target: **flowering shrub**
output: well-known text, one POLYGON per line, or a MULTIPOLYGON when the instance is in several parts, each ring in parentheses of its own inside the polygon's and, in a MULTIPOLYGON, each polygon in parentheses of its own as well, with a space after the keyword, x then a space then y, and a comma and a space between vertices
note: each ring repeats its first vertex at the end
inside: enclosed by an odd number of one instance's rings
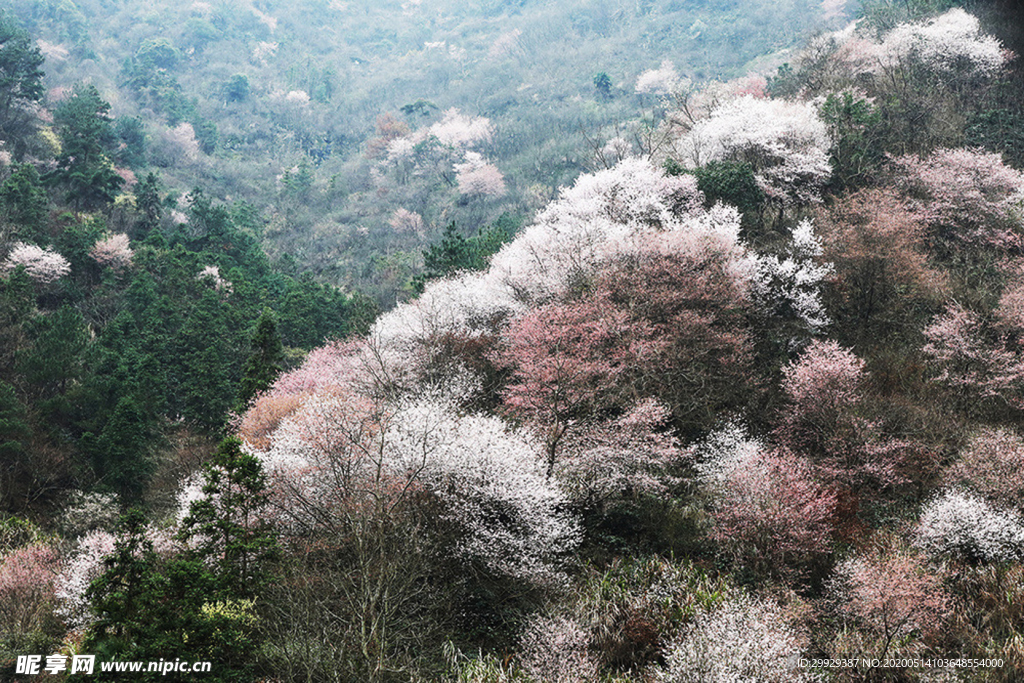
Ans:
POLYGON ((478 152, 466 152, 464 162, 454 165, 459 192, 464 195, 479 195, 497 197, 505 193, 505 185, 503 176, 496 166, 488 162, 478 152))
POLYGON ((993 76, 1005 65, 1010 56, 997 39, 981 32, 979 21, 976 17, 959 8, 954 8, 943 14, 923 22, 900 24, 885 35, 878 49, 878 59, 884 65, 913 58, 934 71, 947 72, 965 71, 974 76, 993 76))
POLYGON ((507 343, 495 356, 496 362, 512 369, 512 379, 504 393, 504 403, 513 413, 523 415, 544 427, 547 451, 548 475, 554 471, 558 444, 571 420, 588 417, 601 406, 610 402, 612 390, 618 386, 617 380, 630 356, 630 339, 624 331, 627 315, 598 300, 573 305, 552 304, 535 309, 513 321, 506 334, 507 343))
POLYGON ((831 175, 829 152, 832 142, 827 126, 819 117, 813 104, 743 96, 720 106, 708 119, 697 122, 687 134, 675 143, 673 156, 686 167, 695 168, 713 161, 725 160, 750 163, 759 185, 768 197, 785 204, 804 204, 818 200, 820 190, 831 175))
POLYGON ((666 669, 658 673, 657 680, 663 683, 750 683, 759 682, 776 683, 817 680, 815 676, 801 671, 798 660, 803 644, 800 634, 787 623, 775 604, 737 595, 713 610, 701 613, 672 646, 667 657, 666 669))
POLYGON ((898 551, 877 551, 846 560, 837 567, 832 587, 834 599, 840 612, 877 636, 878 651, 863 654, 883 659, 896 642, 909 636, 914 632, 927 636, 936 634, 942 627, 951 607, 951 602, 943 587, 941 577, 928 570, 921 558, 913 553, 898 551))
POLYGON ((978 400, 997 399, 1012 406, 1022 406, 1021 383, 1024 378, 1024 362, 1014 353, 1006 349, 1004 338, 992 333, 975 313, 954 302, 922 333, 928 341, 921 350, 938 365, 940 372, 934 380, 951 388, 965 408, 976 408, 978 400))
POLYGON ((984 428, 973 435, 955 463, 946 470, 944 479, 950 486, 967 489, 992 503, 1024 510, 1024 440, 1017 433, 1004 429, 984 428))
POLYGON ((23 635, 39 628, 52 608, 53 587, 59 566, 59 555, 53 547, 42 544, 32 544, 15 549, 0 558, 0 635, 23 635))
POLYGON ((412 233, 423 236, 424 226, 422 216, 416 212, 412 212, 403 208, 399 208, 392 213, 389 221, 389 225, 398 232, 407 233, 412 233))
POLYGON ((437 139, 442 145, 457 148, 466 148, 482 142, 489 142, 493 134, 493 125, 486 117, 471 117, 465 115, 453 108, 444 112, 441 120, 414 136, 414 143, 431 136, 437 139))
POLYGON ((86 595, 86 591, 92 581, 98 578, 103 572, 103 558, 114 551, 114 536, 106 531, 94 530, 79 539, 75 548, 65 562, 60 574, 55 583, 55 595, 60 603, 58 612, 72 628, 78 628, 86 625, 94 619, 86 595))
POLYGON ((578 534, 573 520, 560 510, 565 498, 544 475, 538 444, 526 435, 511 431, 498 418, 458 414, 451 403, 439 398, 380 405, 350 392, 337 392, 316 394, 277 431, 270 450, 260 456, 277 488, 284 522, 305 529, 322 527, 332 517, 359 516, 411 505, 416 491, 437 501, 434 512, 458 537, 451 551, 461 559, 479 561, 496 572, 532 581, 545 581, 557 577, 556 559, 575 545, 578 534))
POLYGON ((49 249, 44 249, 35 245, 18 242, 13 247, 3 264, 3 270, 8 273, 18 267, 23 266, 29 276, 35 281, 41 284, 48 284, 56 281, 70 272, 70 263, 58 253, 49 249))
POLYGON ((733 425, 712 437, 698 449, 700 460, 697 466, 700 477, 711 500, 712 535, 733 559, 758 572, 789 574, 796 565, 828 552, 831 544, 832 522, 836 504, 835 493, 819 485, 809 461, 782 450, 766 450, 758 441, 747 438, 740 427, 733 425))
POLYGON ((1024 559, 1024 522, 1016 512, 996 509, 977 497, 958 491, 948 491, 928 502, 923 508, 916 531, 916 542, 927 551, 934 554, 950 555, 971 561, 995 562, 1024 559))
POLYGON ((129 245, 128 235, 121 233, 116 233, 103 238, 97 241, 90 250, 90 255, 100 266, 109 266, 118 270, 128 267, 131 263, 134 254, 129 245))
POLYGON ((1021 240, 1014 227, 1016 195, 1024 188, 1024 174, 1006 165, 1003 161, 1001 155, 973 149, 938 149, 926 158, 910 155, 897 158, 894 163, 909 185, 909 189, 922 198, 921 217, 931 225, 933 233, 941 239, 954 239, 966 245, 980 241, 996 247, 1007 248, 1020 247, 1021 240))
POLYGON ((946 290, 946 281, 942 274, 931 267, 926 246, 926 225, 920 213, 905 200, 887 189, 874 189, 855 192, 837 201, 825 212, 821 212, 817 223, 824 240, 824 257, 835 266, 832 308, 838 316, 866 321, 887 312, 893 315, 914 300, 934 301, 946 290))
POLYGON ((619 418, 585 425, 567 432, 562 450, 564 455, 555 471, 556 476, 573 498, 591 503, 604 500, 627 492, 655 495, 664 493, 667 486, 676 480, 665 472, 671 465, 679 463, 685 453, 679 448, 678 441, 666 427, 672 414, 667 407, 655 399, 648 398, 635 405, 619 418))
POLYGON ((814 340, 808 346, 798 360, 791 363, 784 368, 782 385, 794 406, 794 420, 805 422, 824 428, 830 427, 840 412, 861 401, 865 362, 850 351, 842 348, 837 342, 814 340))
POLYGON ((648 70, 640 74, 636 81, 635 92, 642 94, 666 95, 672 94, 680 83, 680 78, 672 62, 667 60, 661 63, 660 69, 648 70))
POLYGON ((677 254, 682 259, 693 253, 698 261, 712 263, 730 278, 734 288, 742 295, 755 270, 753 257, 739 243, 739 217, 735 210, 719 207, 705 212, 693 176, 669 177, 646 160, 627 159, 614 168, 581 178, 538 216, 536 222, 495 255, 489 270, 429 282, 420 298, 400 305, 378 319, 370 333, 374 345, 395 369, 428 360, 433 352, 425 345, 444 336, 477 337, 498 332, 501 323, 532 305, 549 302, 565 294, 573 286, 626 256, 647 252, 677 254))
POLYGON ((823 253, 822 243, 815 234, 812 221, 805 219, 793 230, 792 239, 785 258, 770 254, 760 255, 757 260, 757 276, 753 292, 758 309, 771 316, 792 315, 800 328, 799 335, 789 339, 791 344, 798 343, 807 336, 820 332, 830 321, 821 298, 820 285, 835 271, 831 263, 817 263, 823 253))
POLYGON ((598 671, 596 660, 588 651, 589 635, 571 619, 534 617, 526 625, 520 641, 520 664, 523 671, 535 681, 546 683, 583 683, 596 680, 598 671))
MULTIPOLYGON (((96 619, 86 594, 90 584, 105 572, 104 559, 115 550, 115 536, 105 530, 94 530, 88 532, 78 540, 75 547, 65 559, 59 573, 54 582, 54 594, 59 604, 57 612, 71 628, 76 629, 86 626, 96 619)), ((165 557, 175 551, 177 547, 170 531, 149 526, 145 531, 146 538, 160 556, 165 557)))

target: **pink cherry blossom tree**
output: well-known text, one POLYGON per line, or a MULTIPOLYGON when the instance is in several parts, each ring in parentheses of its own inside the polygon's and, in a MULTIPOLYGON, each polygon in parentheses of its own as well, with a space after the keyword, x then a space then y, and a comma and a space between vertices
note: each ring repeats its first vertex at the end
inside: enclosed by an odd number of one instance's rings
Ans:
POLYGON ((978 149, 938 149, 928 156, 906 155, 893 160, 909 190, 919 198, 921 216, 928 223, 933 238, 955 246, 979 243, 1002 249, 1020 248, 1022 241, 1015 228, 1017 196, 1024 188, 1024 174, 1006 165, 1000 155, 978 149))
POLYGON ((710 501, 713 524, 711 534, 732 560, 760 574, 795 575, 801 566, 827 553, 831 547, 836 494, 818 482, 814 469, 809 461, 782 449, 770 449, 745 435, 741 428, 732 426, 713 435, 697 449, 699 478, 710 501))
POLYGON ((838 612, 875 636, 875 650, 862 655, 884 659, 898 641, 935 635, 939 633, 951 611, 952 601, 943 586, 942 577, 930 569, 919 554, 899 549, 876 549, 842 562, 836 569, 832 587, 833 596, 838 612))
POLYGON ((470 151, 465 154, 464 163, 455 163, 456 180, 460 193, 467 196, 478 195, 489 197, 496 197, 501 196, 505 193, 506 189, 503 175, 496 166, 488 162, 478 153, 470 151))
POLYGON ((892 191, 872 189, 857 192, 839 199, 826 211, 822 211, 816 224, 823 238, 824 258, 833 264, 835 276, 827 293, 831 295, 831 308, 844 317, 857 319, 861 328, 868 329, 868 321, 886 313, 895 318, 899 309, 915 301, 930 302, 937 300, 947 289, 946 278, 930 264, 926 240, 927 225, 920 212, 892 191))
POLYGON ((0 558, 0 633, 9 636, 22 636, 45 628, 49 620, 51 629, 55 619, 53 613, 53 590, 60 566, 60 556, 56 549, 49 545, 36 543, 11 550, 0 558))
POLYGON ((983 428, 972 436, 958 458, 944 473, 944 480, 950 487, 969 490, 994 504, 1013 507, 1024 513, 1024 441, 1019 434, 1008 429, 992 428, 983 428))
POLYGON ((42 284, 49 284, 54 282, 70 272, 70 263, 58 253, 50 249, 44 249, 35 245, 18 242, 13 247, 3 263, 2 269, 8 273, 18 267, 24 267, 28 275, 36 282, 42 284))
POLYGON ((574 421, 587 419, 614 401, 613 395, 626 362, 631 356, 626 314, 599 300, 572 304, 552 304, 538 308, 514 320, 506 333, 507 344, 494 355, 497 363, 512 370, 512 379, 504 393, 504 403, 512 414, 528 419, 540 428, 544 435, 548 477, 554 473, 562 437, 574 421))
POLYGON ((90 250, 90 255, 100 266, 109 266, 119 271, 130 266, 134 254, 129 245, 128 235, 121 233, 109 235, 97 241, 90 250))
POLYGON ((970 412, 980 409, 985 401, 994 401, 1018 408, 1024 406, 1020 383, 1024 380, 1024 361, 1015 353, 1007 349, 1005 337, 992 329, 979 315, 954 302, 923 331, 927 342, 921 350, 935 363, 940 373, 933 380, 948 387, 962 410, 970 412))
POLYGON ((790 401, 783 412, 780 426, 776 430, 776 436, 791 449, 810 458, 818 477, 835 487, 848 504, 864 498, 877 498, 881 491, 905 481, 905 469, 912 463, 918 465, 927 461, 928 453, 913 443, 888 436, 880 423, 862 416, 865 380, 864 361, 834 341, 815 340, 811 342, 800 357, 783 368, 783 387, 790 401))

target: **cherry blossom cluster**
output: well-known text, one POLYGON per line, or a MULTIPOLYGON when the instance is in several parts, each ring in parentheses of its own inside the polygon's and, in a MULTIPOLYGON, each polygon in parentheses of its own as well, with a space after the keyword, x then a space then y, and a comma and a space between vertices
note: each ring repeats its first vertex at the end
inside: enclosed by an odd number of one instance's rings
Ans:
POLYGON ((27 633, 31 631, 35 621, 50 602, 59 564, 59 553, 51 546, 37 543, 14 549, 0 557, 0 634, 27 633))
POLYGON ((814 232, 814 226, 811 220, 805 219, 793 230, 792 239, 783 258, 773 254, 762 254, 757 257, 757 275, 754 290, 759 309, 780 316, 790 310, 809 337, 820 332, 831 322, 822 301, 820 286, 835 272, 832 263, 820 262, 823 251, 821 242, 814 232))
POLYGON ((648 70, 640 74, 635 85, 635 92, 642 94, 667 95, 674 93, 681 83, 680 77, 671 61, 666 60, 661 63, 660 68, 648 70))
POLYGON ((420 236, 424 235, 424 225, 422 216, 418 213, 410 211, 404 208, 397 208, 391 215, 389 219, 389 224, 396 232, 403 233, 413 233, 420 236))
POLYGON ((230 281, 223 278, 220 274, 218 266, 212 265, 208 265, 201 270, 196 279, 207 281, 211 283, 216 291, 223 293, 230 293, 233 289, 230 281))
POLYGON ((998 74, 1014 56, 996 38, 981 31, 979 19, 962 9, 954 8, 943 14, 920 22, 903 23, 890 30, 879 39, 867 35, 863 25, 855 23, 814 41, 812 45, 824 50, 834 45, 836 57, 856 74, 895 74, 911 66, 923 66, 931 73, 945 76, 960 76, 990 78, 998 74))
POLYGON ((1007 63, 1011 55, 995 37, 982 33, 978 18, 959 8, 954 8, 943 14, 923 22, 901 24, 885 34, 878 50, 878 58, 884 65, 914 57, 927 66, 938 71, 952 71, 964 69, 981 76, 993 76, 1007 63))
POLYGON ((493 135, 494 128, 490 120, 484 117, 474 117, 468 116, 453 108, 444 112, 441 120, 424 129, 417 131, 412 135, 412 142, 417 143, 432 137, 436 139, 441 145, 461 149, 469 148, 477 144, 489 142, 493 135))
POLYGON ((922 332, 928 341, 921 350, 934 361, 941 372, 934 380, 947 385, 966 399, 983 398, 997 398, 1011 405, 1021 405, 1020 385, 1024 377, 1024 363, 1018 355, 1006 349, 1005 340, 988 330, 978 315, 954 302, 922 332))
POLYGON ((839 613, 875 635, 878 639, 877 650, 862 655, 884 658, 889 649, 900 642, 907 642, 914 634, 933 635, 940 630, 949 614, 952 603, 943 586, 942 577, 930 569, 920 554, 902 549, 874 549, 843 561, 837 566, 830 588, 831 596, 839 613))
POLYGON ((332 510, 354 512, 376 503, 400 504, 415 492, 431 495, 438 502, 443 523, 458 531, 454 553, 462 558, 482 562, 496 572, 538 582, 558 579, 557 559, 579 541, 575 522, 563 511, 565 497, 545 476, 538 442, 529 435, 512 430, 498 418, 461 413, 450 400, 438 397, 404 400, 394 405, 383 405, 348 392, 335 391, 314 395, 275 432, 270 450, 259 454, 278 491, 283 517, 302 526, 321 524, 319 517, 332 510))
POLYGON ((702 197, 692 176, 671 177, 643 159, 626 159, 613 168, 580 177, 573 187, 563 190, 561 197, 542 211, 534 223, 494 256, 489 270, 430 282, 419 299, 399 305, 376 322, 370 336, 396 366, 406 362, 428 340, 446 334, 475 335, 494 332, 494 324, 533 305, 556 298, 581 278, 595 275, 600 267, 630 254, 653 249, 677 253, 715 253, 739 282, 750 282, 756 274, 755 258, 739 242, 740 221, 737 210, 719 205, 709 211, 703 210, 702 197))
POLYGON ((756 570, 788 572, 790 566, 827 552, 831 546, 832 522, 836 504, 836 494, 818 483, 814 468, 808 460, 781 449, 767 449, 760 441, 748 437, 741 426, 731 423, 712 435, 695 450, 697 472, 711 501, 712 535, 728 554, 756 570))
POLYGON ((944 473, 944 480, 949 486, 966 489, 980 496, 990 503, 1024 511, 1024 440, 1016 432, 1005 429, 983 428, 972 436, 958 458, 944 473))
POLYGON ((818 200, 821 189, 829 179, 832 171, 829 157, 832 141, 829 131, 812 103, 759 98, 747 95, 727 102, 716 109, 709 118, 697 122, 685 136, 675 142, 671 155, 687 168, 697 168, 712 161, 725 160, 747 162, 754 168, 757 181, 767 196, 779 202, 805 204, 818 200))
POLYGON ((1024 174, 1006 165, 1000 155, 979 149, 938 149, 925 159, 915 155, 905 155, 894 160, 895 166, 903 175, 911 191, 922 198, 920 212, 923 219, 937 227, 952 231, 953 236, 965 242, 981 241, 998 247, 1019 248, 1021 241, 1011 224, 1015 222, 1018 195, 1024 190, 1024 174))
POLYGON ((916 543, 930 554, 948 555, 973 561, 998 562, 1024 559, 1024 521, 1015 511, 999 509, 971 494, 955 490, 949 490, 928 502, 923 508, 916 530, 916 543))
POLYGON ((495 166, 484 159, 481 154, 471 151, 467 151, 464 158, 464 162, 454 164, 459 192, 464 195, 481 195, 491 197, 497 197, 503 195, 506 189, 503 175, 495 166))
POLYGON ((861 400, 865 362, 854 354, 833 341, 813 340, 798 360, 783 368, 783 387, 799 411, 810 413, 834 413, 861 400))
POLYGON ((50 249, 45 249, 32 244, 16 242, 4 262, 2 267, 4 271, 8 273, 19 267, 24 267, 30 278, 41 284, 51 284, 70 272, 70 263, 60 254, 50 249))
POLYGON ((198 159, 201 151, 193 126, 186 121, 171 129, 169 129, 161 133, 161 139, 179 154, 188 162, 193 162, 198 159))
POLYGON ((57 611, 73 629, 84 626, 94 619, 85 596, 89 584, 103 573, 103 558, 114 552, 114 536, 107 531, 93 530, 79 539, 75 548, 67 559, 55 584, 54 593, 60 604, 57 611))
POLYGON ((581 426, 568 432, 563 450, 565 457, 561 459, 556 470, 556 476, 574 499, 589 501, 600 501, 626 492, 643 493, 653 495, 665 494, 668 485, 676 480, 665 472, 684 458, 685 452, 666 427, 670 416, 668 408, 655 399, 648 398, 635 405, 622 416, 611 421, 581 426))
POLYGON ((778 606, 773 603, 741 595, 730 598, 710 611, 702 612, 672 645, 667 656, 667 668, 656 677, 662 683, 702 683, 708 681, 810 681, 819 679, 799 667, 798 661, 804 642, 802 635, 787 622, 778 606))
POLYGON ((502 33, 491 45, 488 51, 488 56, 495 59, 510 56, 519 53, 522 49, 520 42, 522 31, 516 28, 509 31, 502 33))
POLYGON ((547 683, 588 683, 597 679, 598 669, 596 658, 588 652, 589 634, 571 619, 561 618, 533 617, 527 624, 520 639, 519 661, 522 671, 535 680, 547 683))
POLYGON ((750 256, 739 243, 739 215, 734 209, 718 205, 708 212, 702 208, 702 197, 692 176, 669 177, 645 159, 625 159, 613 168, 582 176, 539 214, 535 222, 494 256, 491 270, 524 301, 543 301, 562 294, 570 282, 593 274, 600 265, 639 251, 660 233, 665 240, 664 245, 682 248, 717 248, 729 264, 736 264, 737 276, 752 277, 753 263, 750 256))
POLYGON ((90 255, 100 266, 108 266, 119 270, 130 266, 134 255, 133 251, 129 245, 129 237, 123 233, 115 233, 107 236, 97 241, 90 250, 90 255))
POLYGON ((792 449, 811 458, 818 476, 823 482, 844 488, 869 492, 902 481, 900 469, 906 462, 920 455, 912 443, 887 436, 879 423, 860 416, 858 408, 863 398, 864 361, 834 341, 813 340, 806 348, 801 356, 783 368, 782 386, 790 400, 776 433, 782 442, 792 449))
MULTIPOLYGON (((78 539, 75 547, 65 559, 58 575, 54 581, 54 595, 58 601, 57 612, 72 629, 82 628, 92 622, 95 618, 86 595, 89 585, 104 572, 104 558, 115 551, 115 537, 109 532, 102 530, 93 530, 78 539)), ((149 525, 145 533, 148 540, 159 555, 166 556, 172 553, 177 547, 173 537, 173 530, 157 528, 149 525)))

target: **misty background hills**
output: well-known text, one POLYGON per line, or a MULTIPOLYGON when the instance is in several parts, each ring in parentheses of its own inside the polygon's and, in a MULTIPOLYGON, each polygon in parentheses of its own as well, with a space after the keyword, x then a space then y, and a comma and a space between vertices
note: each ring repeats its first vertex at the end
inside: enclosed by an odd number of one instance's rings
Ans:
POLYGON ((53 107, 79 83, 94 84, 109 103, 128 153, 121 161, 138 175, 155 169, 173 200, 198 185, 219 202, 251 204, 252 231, 275 260, 290 259, 325 282, 365 291, 386 307, 409 296, 413 279, 424 268, 421 251, 451 223, 467 238, 504 216, 501 231, 512 231, 584 171, 602 167, 597 151, 612 138, 624 138, 635 151, 661 115, 658 96, 634 92, 638 75, 669 64, 696 85, 758 72, 770 76, 814 32, 846 24, 857 7, 841 0, 769 2, 685 2, 678 0, 535 2, 325 2, 129 2, 17 0, 3 3, 36 39, 45 59, 47 101, 53 107), (465 150, 442 150, 404 174, 387 165, 386 143, 403 132, 427 129, 453 108, 469 119, 488 119, 491 133, 472 148, 502 173, 506 189, 499 195, 461 195, 451 172, 465 150))

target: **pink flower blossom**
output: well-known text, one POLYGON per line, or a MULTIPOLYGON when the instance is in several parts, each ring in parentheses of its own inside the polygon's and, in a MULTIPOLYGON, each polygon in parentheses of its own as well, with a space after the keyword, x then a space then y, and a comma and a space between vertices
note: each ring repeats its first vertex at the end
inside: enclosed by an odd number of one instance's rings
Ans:
POLYGON ((921 350, 939 366, 940 372, 935 381, 951 388, 966 407, 980 399, 998 399, 1012 406, 1022 406, 1021 386, 1024 381, 1024 361, 1005 348, 1005 339, 986 328, 976 314, 954 302, 923 332, 928 341, 921 350))
POLYGON ((836 505, 836 494, 817 482, 814 470, 809 461, 782 450, 766 450, 757 441, 748 439, 734 426, 712 438, 699 449, 701 479, 711 500, 713 524, 712 535, 733 559, 758 572, 791 574, 795 566, 827 552, 831 546, 833 517, 836 505))
POLYGON ((89 252, 91 257, 102 266, 109 266, 117 270, 124 269, 131 265, 134 254, 129 245, 129 239, 127 235, 122 233, 115 233, 102 238, 95 243, 89 252))
POLYGON ((27 274, 38 283, 47 284, 54 282, 70 272, 70 263, 58 253, 49 249, 44 249, 32 244, 17 242, 3 263, 3 271, 9 272, 20 266, 25 267, 27 274))
POLYGON ((491 197, 497 197, 503 195, 506 190, 503 176, 496 166, 486 161, 478 152, 466 152, 464 163, 458 163, 454 165, 459 192, 464 195, 481 195, 491 197))
POLYGON ((1005 429, 983 428, 972 436, 958 458, 945 472, 944 481, 951 486, 970 490, 993 504, 1016 508, 1024 513, 1024 440, 1015 432, 1005 429))
POLYGON ((34 544, 12 550, 4 556, 0 556, 0 625, 0 634, 9 635, 29 633, 37 629, 45 615, 51 608, 53 588, 59 567, 59 556, 56 550, 50 546, 42 544, 34 544))
POLYGON ((912 154, 897 158, 894 163, 904 176, 910 190, 921 197, 921 215, 932 227, 932 232, 941 237, 952 238, 968 244, 979 241, 1001 248, 1020 248, 1021 240, 1012 224, 1015 218, 1015 198, 1024 188, 1024 174, 1006 165, 999 154, 972 149, 938 149, 925 159, 912 154))
POLYGON ((864 655, 883 659, 897 641, 909 638, 914 632, 934 636, 942 627, 946 617, 950 615, 951 601, 943 587, 941 577, 929 570, 917 554, 899 551, 877 551, 846 560, 837 567, 832 589, 839 611, 878 637, 878 650, 864 655))

